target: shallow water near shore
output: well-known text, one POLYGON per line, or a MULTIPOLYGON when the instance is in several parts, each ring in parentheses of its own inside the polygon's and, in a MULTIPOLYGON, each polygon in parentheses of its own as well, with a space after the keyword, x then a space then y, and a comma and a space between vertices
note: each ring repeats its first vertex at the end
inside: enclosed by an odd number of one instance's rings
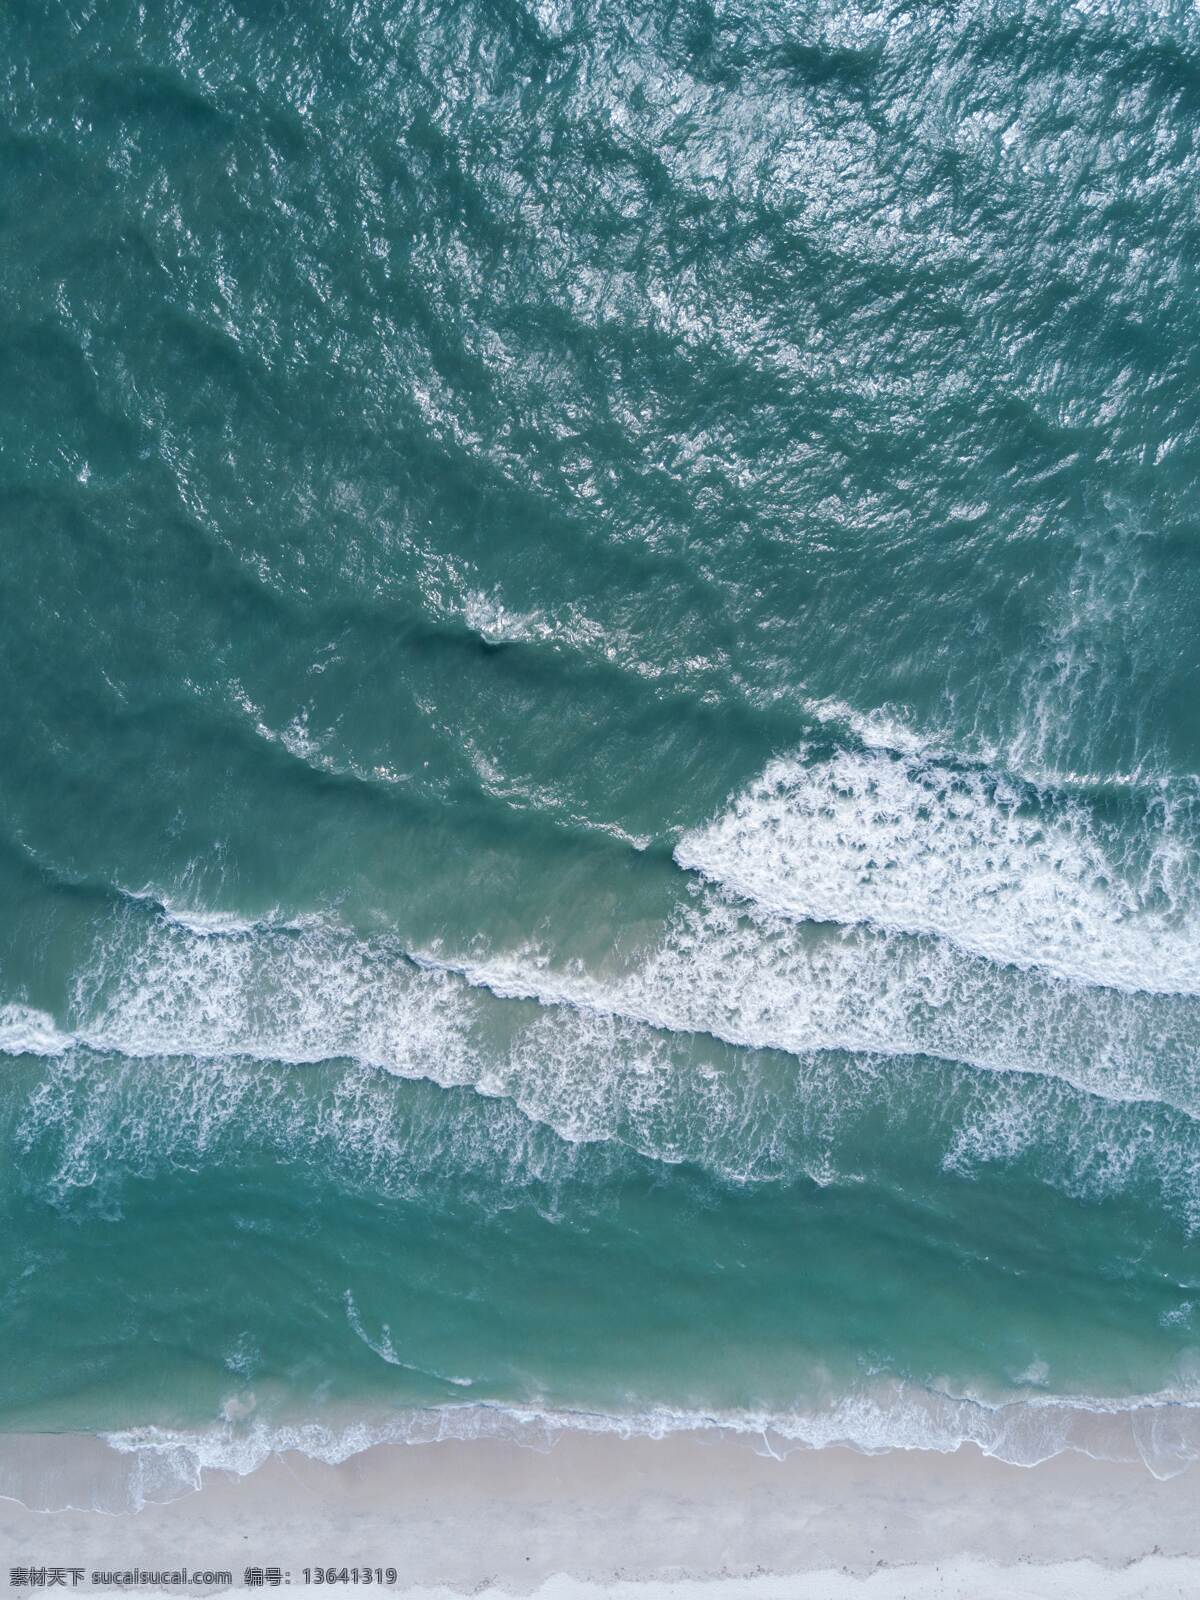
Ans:
POLYGON ((774 1442, 947 1449, 967 1439, 1012 1461, 1086 1447, 1171 1474, 1199 1454, 1200 1356, 1200 553, 1195 526, 1200 25, 1192 12, 1031 4, 963 15, 783 2, 759 7, 387 6, 8 8, 0 25, 7 232, 0 439, 7 591, 0 654, 0 1327, 21 1359, 0 1365, 0 1429, 107 1433, 185 1486, 196 1463, 424 1430, 662 1432, 709 1421, 774 1442))

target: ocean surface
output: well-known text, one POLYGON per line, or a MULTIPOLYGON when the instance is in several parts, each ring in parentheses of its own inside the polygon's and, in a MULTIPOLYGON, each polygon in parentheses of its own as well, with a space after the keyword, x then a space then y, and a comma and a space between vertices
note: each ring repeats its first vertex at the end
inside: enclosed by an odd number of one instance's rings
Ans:
POLYGON ((374 1439, 501 1432, 543 1446, 568 1427, 654 1433, 715 1422, 776 1451, 841 1439, 868 1449, 974 1442, 1013 1461, 1081 1447, 1173 1472, 1200 1453, 1200 18, 1186 3, 834 4, 834 0, 207 4, 10 0, 0 18, 0 488, 3 547, 0 714, 0 1429, 105 1433, 123 1466, 113 1506, 180 1492, 207 1463, 247 1468, 287 1443, 336 1459, 374 1439))

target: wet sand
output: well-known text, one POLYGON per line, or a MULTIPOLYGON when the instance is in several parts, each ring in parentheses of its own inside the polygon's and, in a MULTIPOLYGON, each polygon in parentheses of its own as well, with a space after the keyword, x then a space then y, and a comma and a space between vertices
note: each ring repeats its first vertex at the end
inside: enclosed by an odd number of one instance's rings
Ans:
MULTIPOLYGON (((710 1592, 724 1600, 811 1600, 988 1597, 1094 1596, 1142 1600, 1200 1595, 1200 1469, 1158 1481, 1141 1464, 1112 1464, 1069 1453, 1033 1468, 1012 1467, 965 1447, 950 1455, 906 1450, 871 1457, 847 1449, 799 1450, 782 1460, 756 1453, 746 1440, 696 1432, 659 1441, 569 1434, 544 1453, 494 1439, 379 1445, 333 1467, 297 1454, 280 1455, 246 1478, 211 1471, 194 1494, 120 1515, 80 1510, 35 1512, 12 1500, 0 1500, 0 1545, 5 1566, 82 1566, 91 1593, 93 1571, 228 1569, 240 1588, 247 1567, 279 1567, 294 1589, 304 1586, 304 1568, 396 1568, 396 1592, 429 1598, 492 1592, 564 1600, 605 1595, 652 1600, 710 1592)), ((10 1468, 17 1460, 29 1499, 51 1500, 68 1475, 76 1505, 83 1502, 91 1476, 111 1471, 111 1454, 97 1439, 10 1435, 1 1448, 10 1468)))

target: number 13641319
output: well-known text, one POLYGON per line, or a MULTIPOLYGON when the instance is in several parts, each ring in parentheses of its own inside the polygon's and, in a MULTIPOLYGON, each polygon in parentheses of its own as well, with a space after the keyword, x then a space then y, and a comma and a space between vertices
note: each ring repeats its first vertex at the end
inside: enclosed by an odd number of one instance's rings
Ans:
POLYGON ((397 1570, 393 1567, 330 1567, 302 1568, 302 1575, 305 1583, 314 1585, 355 1584, 394 1584, 397 1579, 397 1570))

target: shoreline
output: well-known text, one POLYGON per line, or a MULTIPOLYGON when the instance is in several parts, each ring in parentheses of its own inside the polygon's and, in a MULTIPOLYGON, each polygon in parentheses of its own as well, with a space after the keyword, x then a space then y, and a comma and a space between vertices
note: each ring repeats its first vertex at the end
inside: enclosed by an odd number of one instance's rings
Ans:
POLYGON ((180 1427, 139 1424, 85 1430, 20 1429, 0 1433, 0 1494, 37 1510, 137 1511, 146 1502, 165 1502, 197 1492, 206 1474, 217 1472, 241 1478, 258 1471, 274 1457, 293 1454, 335 1467, 377 1446, 424 1446, 489 1441, 546 1453, 573 1435, 651 1441, 701 1436, 772 1458, 838 1447, 869 1457, 894 1452, 947 1456, 966 1449, 1015 1467, 1032 1468, 1063 1454, 1142 1467, 1155 1479, 1171 1479, 1200 1460, 1200 1393, 1192 1383, 1181 1389, 1123 1397, 1027 1393, 993 1401, 893 1379, 811 1408, 786 1412, 652 1408, 620 1412, 483 1399, 367 1409, 345 1402, 290 1419, 269 1393, 266 1406, 252 1389, 226 1396, 219 1419, 180 1427))
MULTIPOLYGON (((701 1592, 731 1600, 838 1600, 838 1596, 1045 1596, 1165 1597, 1200 1592, 1200 1535, 1196 1469, 1158 1480, 1142 1465, 1068 1454, 1028 1468, 1001 1462, 968 1445, 953 1453, 912 1450, 869 1455, 838 1445, 772 1457, 719 1433, 698 1431, 656 1439, 565 1433, 545 1452, 494 1438, 377 1444, 335 1465, 287 1451, 243 1478, 214 1469, 193 1493, 134 1512, 33 1511, 11 1499, 0 1500, 0 1544, 10 1565, 65 1564, 95 1570, 229 1569, 240 1588, 246 1565, 281 1568, 301 1588, 305 1566, 396 1568, 396 1593, 435 1600, 484 1591, 557 1600, 615 1594, 658 1600, 701 1592)), ((69 1463, 77 1477, 104 1470, 103 1441, 83 1434, 0 1438, 0 1465, 9 1471, 19 1453, 25 1473, 47 1490, 69 1463)))

